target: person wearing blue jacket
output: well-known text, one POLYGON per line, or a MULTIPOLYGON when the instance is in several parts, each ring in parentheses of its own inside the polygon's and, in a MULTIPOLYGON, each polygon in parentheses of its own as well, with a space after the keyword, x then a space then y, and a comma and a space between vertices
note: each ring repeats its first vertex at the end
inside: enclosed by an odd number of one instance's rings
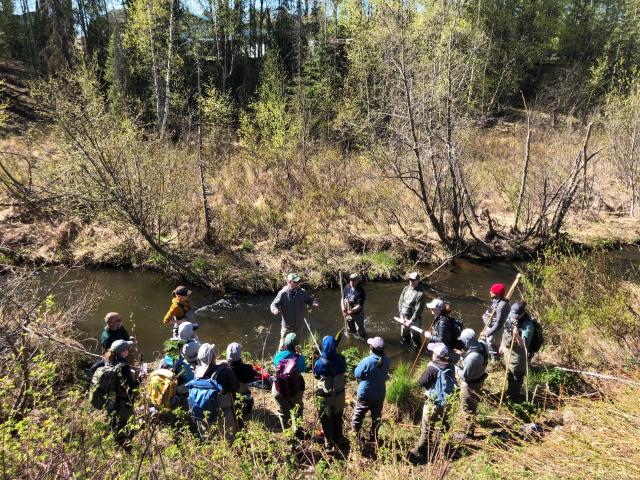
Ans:
POLYGON ((356 368, 354 374, 356 379, 360 381, 357 392, 356 404, 352 420, 352 429, 356 434, 356 438, 359 442, 362 438, 360 433, 365 415, 370 410, 372 421, 369 439, 377 443, 381 416, 386 392, 386 382, 389 378, 390 360, 384 353, 384 340, 380 337, 375 337, 367 340, 371 354, 362 360, 356 368))
POLYGON ((346 361, 343 355, 337 353, 337 340, 332 336, 325 336, 322 341, 322 348, 321 357, 314 363, 313 374, 317 380, 315 394, 320 409, 320 419, 324 434, 326 445, 342 445, 345 441, 343 433, 343 414, 345 403, 345 381, 346 361))
POLYGON ((297 421, 292 422, 292 410, 297 418, 302 419, 303 415, 303 395, 305 388, 304 380, 301 374, 307 371, 305 358, 301 353, 300 345, 298 345, 298 336, 294 333, 290 333, 285 336, 283 347, 274 357, 274 366, 276 370, 275 380, 272 387, 272 393, 278 406, 277 414, 283 430, 293 423, 294 432, 298 434, 297 421), (278 369, 279 364, 290 359, 295 359, 295 368, 289 373, 279 378, 278 369), (278 389, 278 385, 286 386, 287 391, 282 391, 278 389))

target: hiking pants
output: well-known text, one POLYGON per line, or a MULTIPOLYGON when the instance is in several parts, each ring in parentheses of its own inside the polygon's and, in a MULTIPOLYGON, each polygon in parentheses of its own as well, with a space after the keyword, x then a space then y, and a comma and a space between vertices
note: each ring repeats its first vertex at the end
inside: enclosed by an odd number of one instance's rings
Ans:
POLYGON ((461 405, 465 422, 465 431, 469 432, 473 432, 473 419, 477 411, 478 404, 481 397, 481 391, 485 380, 480 380, 482 381, 468 383, 464 381, 460 382, 461 405))
MULTIPOLYGON (((422 338, 420 334, 409 327, 405 327, 404 325, 401 325, 401 335, 402 339, 405 344, 411 344, 415 347, 420 347, 422 342, 422 338)), ((411 325, 421 328, 422 320, 417 318, 411 325)))
POLYGON ((218 416, 217 425, 219 431, 229 443, 233 442, 237 428, 233 409, 234 407, 232 394, 228 393, 219 393, 217 399, 220 412, 218 416))
POLYGON ((414 447, 413 451, 420 454, 425 455, 429 459, 433 451, 435 443, 439 441, 441 436, 449 427, 449 422, 447 408, 438 406, 429 399, 424 404, 421 425, 420 437, 414 447))
POLYGON ((272 393, 277 404, 277 412, 281 425, 283 431, 291 426, 297 431, 299 425, 303 417, 303 391, 301 391, 292 397, 286 398, 276 391, 275 383, 274 381, 272 388, 272 393), (296 417, 292 423, 292 416, 296 417))
POLYGON ((489 349, 489 353, 491 361, 498 361, 500 357, 499 350, 502 340, 503 332, 503 328, 500 328, 492 335, 486 338, 489 349))
POLYGON ((361 310, 356 313, 348 316, 347 317, 347 325, 350 333, 356 333, 363 338, 367 338, 367 334, 365 328, 365 317, 364 312, 361 310))
POLYGON ((295 333, 297 337, 299 344, 302 344, 302 336, 305 329, 304 320, 301 325, 297 325, 294 327, 285 326, 284 322, 281 326, 281 333, 279 345, 278 350, 283 350, 284 341, 285 337, 290 333, 295 333))
MULTIPOLYGON (((506 394, 509 399, 516 400, 520 397, 526 371, 526 365, 527 359, 523 348, 518 345, 514 345, 513 351, 509 362, 507 379, 508 381, 506 394)), ((508 355, 508 351, 505 354, 505 362, 508 355)))
POLYGON ((345 393, 344 390, 340 393, 336 394, 322 395, 318 394, 316 397, 319 405, 320 419, 326 441, 336 443, 338 443, 343 440, 343 416, 345 401, 345 393))
POLYGON ((110 424, 113 431, 116 443, 122 446, 126 445, 131 439, 131 434, 128 428, 128 424, 129 420, 133 414, 133 407, 126 401, 118 400, 114 411, 109 412, 110 424))
POLYGON ((360 433, 366 413, 370 411, 371 413, 371 428, 369 436, 370 440, 377 440, 378 432, 383 409, 384 399, 377 401, 369 401, 357 398, 352 420, 352 429, 356 434, 359 439, 360 437, 360 433))

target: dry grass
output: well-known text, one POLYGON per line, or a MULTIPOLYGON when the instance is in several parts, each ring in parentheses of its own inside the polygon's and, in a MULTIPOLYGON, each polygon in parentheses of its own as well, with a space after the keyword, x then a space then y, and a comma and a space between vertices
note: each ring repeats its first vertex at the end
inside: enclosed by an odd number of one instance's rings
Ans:
POLYGON ((615 390, 603 401, 594 401, 583 398, 567 399, 564 407, 561 411, 561 424, 552 429, 539 441, 520 442, 510 446, 485 444, 480 452, 453 465, 450 478, 470 478, 481 479, 490 478, 513 479, 532 478, 555 479, 640 479, 640 450, 637 445, 637 434, 640 430, 640 403, 638 399, 640 388, 625 387, 615 390))

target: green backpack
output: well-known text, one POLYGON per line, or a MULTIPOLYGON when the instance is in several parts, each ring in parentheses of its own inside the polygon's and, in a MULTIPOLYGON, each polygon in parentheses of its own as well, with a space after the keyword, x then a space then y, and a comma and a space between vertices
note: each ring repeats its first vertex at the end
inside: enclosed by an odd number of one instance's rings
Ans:
POLYGON ((89 396, 90 404, 97 409, 105 409, 109 411, 114 409, 119 390, 122 389, 122 362, 115 365, 107 365, 97 368, 92 378, 89 396))

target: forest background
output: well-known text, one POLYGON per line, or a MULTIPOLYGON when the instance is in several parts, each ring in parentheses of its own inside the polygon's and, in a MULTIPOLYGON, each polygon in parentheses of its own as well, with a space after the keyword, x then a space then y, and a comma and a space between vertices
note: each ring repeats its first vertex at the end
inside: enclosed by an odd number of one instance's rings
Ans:
POLYGON ((216 290, 274 290, 287 270, 302 270, 313 287, 333 284, 338 269, 361 271, 371 277, 397 277, 419 262, 437 262, 453 254, 486 258, 523 255, 561 236, 585 243, 637 241, 640 188, 640 2, 636 0, 372 1, 229 1, 129 0, 116 5, 102 0, 2 0, 0 14, 4 117, 0 180, 4 194, 0 243, 4 262, 72 263, 145 266, 176 274, 216 290))

